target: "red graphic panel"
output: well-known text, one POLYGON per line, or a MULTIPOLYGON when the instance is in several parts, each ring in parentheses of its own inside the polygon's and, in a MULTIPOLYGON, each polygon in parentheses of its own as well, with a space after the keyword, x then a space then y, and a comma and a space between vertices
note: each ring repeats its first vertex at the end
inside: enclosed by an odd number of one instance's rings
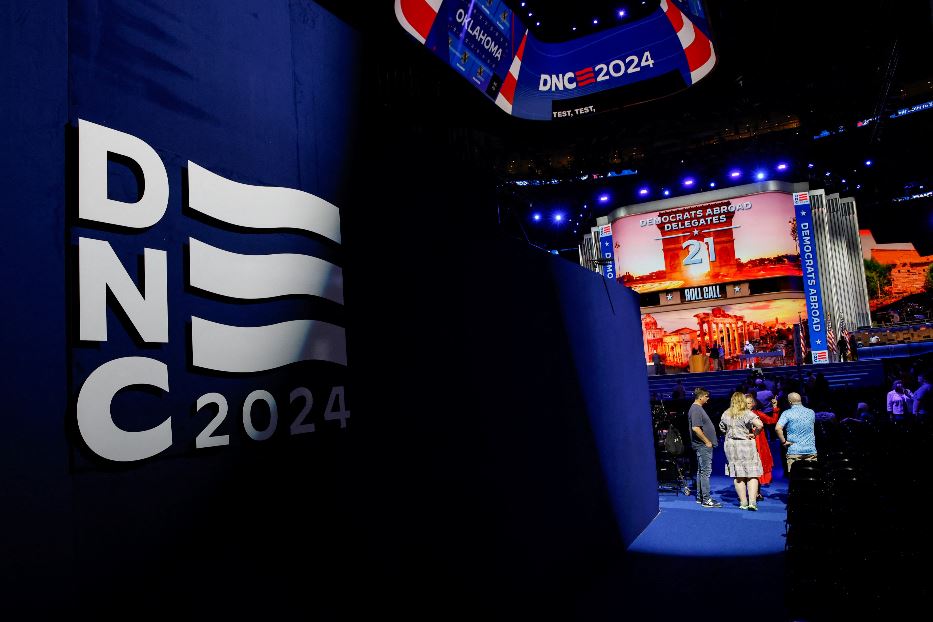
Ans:
POLYGON ((782 276, 798 276, 802 274, 796 235, 795 213, 791 193, 768 192, 759 194, 624 217, 612 222, 613 239, 618 244, 615 256, 618 279, 638 292, 660 291, 679 288, 782 276))

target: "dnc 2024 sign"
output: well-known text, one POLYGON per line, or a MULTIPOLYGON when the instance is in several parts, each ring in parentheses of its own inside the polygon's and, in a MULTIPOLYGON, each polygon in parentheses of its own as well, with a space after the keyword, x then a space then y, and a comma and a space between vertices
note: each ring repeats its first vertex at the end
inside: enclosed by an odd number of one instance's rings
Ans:
POLYGON ((80 119, 77 131, 77 191, 68 229, 70 249, 69 295, 71 397, 78 436, 94 458, 117 462, 136 462, 168 452, 183 452, 313 434, 320 427, 346 428, 350 414, 346 406, 345 384, 347 364, 338 208, 324 199, 295 189, 238 183, 187 160, 182 167, 167 166, 155 149, 138 137, 80 119), (118 198, 120 173, 135 173, 129 185, 137 196, 118 198))
POLYGON ((405 30, 507 113, 523 118, 541 120, 571 118, 655 99, 691 86, 709 74, 717 62, 703 3, 699 0, 655 0, 630 8, 632 20, 622 19, 610 27, 565 41, 555 42, 540 41, 522 20, 536 21, 529 6, 519 14, 502 0, 395 0, 396 17, 405 30))

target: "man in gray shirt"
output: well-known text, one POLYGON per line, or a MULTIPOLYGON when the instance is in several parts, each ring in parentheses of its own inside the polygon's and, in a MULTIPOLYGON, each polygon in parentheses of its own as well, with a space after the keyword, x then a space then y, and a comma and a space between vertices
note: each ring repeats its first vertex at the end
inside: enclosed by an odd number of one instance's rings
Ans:
POLYGON ((697 503, 704 507, 713 508, 722 507, 721 503, 712 499, 710 495, 710 478, 712 467, 713 448, 718 445, 718 441, 715 428, 703 406, 709 399, 709 392, 701 387, 694 390, 695 399, 688 412, 689 424, 692 432, 691 436, 692 446, 697 456, 697 503))

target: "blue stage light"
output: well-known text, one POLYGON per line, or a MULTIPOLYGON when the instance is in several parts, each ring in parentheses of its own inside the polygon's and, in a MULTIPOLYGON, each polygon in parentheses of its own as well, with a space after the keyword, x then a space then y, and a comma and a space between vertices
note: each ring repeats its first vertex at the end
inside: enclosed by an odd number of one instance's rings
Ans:
POLYGON ((670 190, 666 189, 664 189, 662 193, 665 196, 669 196, 670 194, 670 190))
POLYGON ((623 18, 626 16, 626 12, 624 9, 620 9, 617 13, 619 18, 623 18))
POLYGON ((696 182, 694 178, 690 177, 684 179, 682 183, 686 187, 692 187, 694 186, 696 182))
POLYGON ((741 177, 742 172, 738 169, 733 169, 733 170, 729 172, 729 177, 733 179, 737 179, 737 178, 741 177))
POLYGON ((649 189, 646 187, 642 187, 644 188, 639 189, 638 194, 641 196, 647 196, 649 193, 649 189))
POLYGON ((809 168, 807 169, 812 169, 814 168, 814 164, 812 163, 808 163, 807 167, 809 168))
POLYGON ((593 22, 594 25, 598 25, 599 21, 598 19, 594 19, 593 22))
POLYGON ((776 168, 778 171, 782 171, 787 170, 788 166, 787 164, 782 162, 777 165, 776 168))
POLYGON ((598 200, 602 203, 608 202, 610 198, 608 194, 604 194, 599 196, 598 200))
POLYGON ((872 160, 866 160, 865 162, 865 166, 871 166, 872 164, 872 160))
POLYGON ((542 216, 540 213, 537 212, 532 215, 532 217, 533 221, 537 222, 541 220, 542 216))
POLYGON ((553 218, 556 223, 560 223, 563 221, 564 217, 563 213, 559 212, 555 212, 557 213, 554 213, 553 218))
POLYGON ((767 177, 764 171, 759 170, 754 173, 754 176, 756 180, 763 180, 767 177))
POLYGON ((715 188, 716 186, 716 182, 714 181, 710 181, 709 183, 709 187, 711 188, 715 188))

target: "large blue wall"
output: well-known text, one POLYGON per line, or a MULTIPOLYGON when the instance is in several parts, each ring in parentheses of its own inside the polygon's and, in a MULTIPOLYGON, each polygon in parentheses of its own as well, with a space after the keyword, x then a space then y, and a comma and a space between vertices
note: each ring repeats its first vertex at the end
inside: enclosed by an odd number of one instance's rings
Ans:
MULTIPOLYGON (((304 611, 329 617, 356 611, 424 606, 432 593, 449 607, 482 606, 502 594, 536 595, 582 577, 628 544, 657 512, 646 379, 627 354, 640 351, 637 304, 630 292, 559 259, 499 238, 476 207, 493 205, 489 174, 464 166, 442 132, 387 120, 371 65, 386 50, 312 2, 107 0, 43 3, 15 0, 0 7, 0 50, 6 60, 0 95, 4 237, 0 257, 3 290, 2 545, 3 592, 39 610, 179 613, 182 602, 219 613, 304 611), (75 187, 78 118, 134 135, 153 147, 166 167, 171 198, 164 220, 142 232, 127 231, 77 220, 75 187), (98 344, 77 341, 76 243, 82 237, 108 241, 133 278, 143 280, 137 261, 144 247, 164 250, 168 256, 169 344, 140 345, 116 311, 109 318, 110 340, 98 344), (191 368, 187 337, 193 315, 255 326, 307 315, 347 327, 349 370, 312 361, 249 376, 208 373, 191 368), (344 266, 346 308, 292 297, 259 303, 225 304, 184 286, 189 236, 244 254, 306 252, 344 266), (186 206, 187 160, 241 183, 296 188, 341 207, 343 245, 282 231, 251 235, 195 217, 186 206), (75 426, 75 398, 85 380, 100 364, 124 356, 147 356, 168 365, 171 391, 118 395, 113 405, 126 429, 143 429, 171 416, 176 441, 152 460, 121 464, 101 460, 85 445, 75 426), (250 442, 235 420, 246 393, 267 388, 279 401, 283 421, 294 418, 288 391, 301 384, 315 393, 315 434, 250 442), (230 446, 195 450, 194 437, 212 417, 192 407, 207 390, 223 393, 231 403, 230 446), (330 386, 345 385, 349 427, 322 418, 330 386)), ((393 64, 424 53, 383 19, 393 64)), ((139 188, 128 170, 112 164, 112 197, 130 202, 139 188)))

